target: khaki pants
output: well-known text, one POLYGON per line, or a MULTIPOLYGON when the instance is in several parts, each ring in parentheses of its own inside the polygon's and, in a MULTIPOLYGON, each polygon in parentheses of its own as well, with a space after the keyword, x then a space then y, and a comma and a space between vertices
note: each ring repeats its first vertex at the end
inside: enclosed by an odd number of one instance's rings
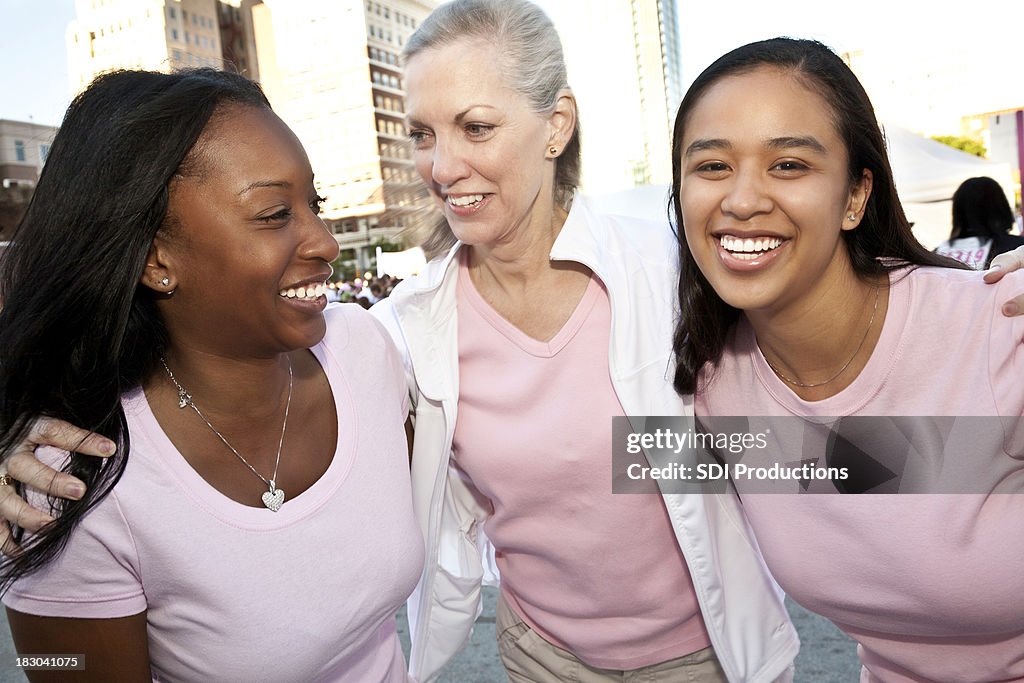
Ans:
POLYGON ((519 618, 506 604, 504 597, 499 596, 496 613, 496 629, 499 652, 511 683, 560 683, 565 681, 575 683, 728 683, 726 678, 711 648, 707 648, 691 654, 654 665, 628 671, 618 671, 593 668, 580 661, 571 653, 547 642, 519 618))

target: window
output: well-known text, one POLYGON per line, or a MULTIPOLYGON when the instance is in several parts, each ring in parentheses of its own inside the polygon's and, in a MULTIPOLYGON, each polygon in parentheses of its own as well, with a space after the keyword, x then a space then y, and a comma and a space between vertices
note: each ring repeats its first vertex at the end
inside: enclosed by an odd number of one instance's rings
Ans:
POLYGON ((184 31, 184 41, 187 45, 190 41, 190 35, 188 31, 184 31))
POLYGON ((172 29, 172 36, 173 40, 178 41, 179 39, 179 34, 177 29, 172 29))
POLYGON ((171 6, 168 10, 170 18, 175 19, 177 17, 175 8, 171 6))
POLYGON ((14 144, 16 160, 22 162, 26 161, 24 142, 21 140, 15 140, 14 144))
POLYGON ((40 144, 39 147, 40 157, 44 165, 47 160, 50 150, 50 144, 40 144))

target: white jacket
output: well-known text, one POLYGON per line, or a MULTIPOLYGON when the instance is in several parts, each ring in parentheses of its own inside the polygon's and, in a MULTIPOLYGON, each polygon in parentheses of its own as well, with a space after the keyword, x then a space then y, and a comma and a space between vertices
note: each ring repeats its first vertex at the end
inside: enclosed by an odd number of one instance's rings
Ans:
MULTIPOLYGON (((401 352, 406 366, 414 410, 415 434, 412 461, 413 501, 426 541, 426 565, 420 582, 408 603, 411 637, 410 674, 424 683, 432 681, 466 642, 479 611, 486 540, 477 528, 487 515, 472 484, 450 464, 459 388, 456 306, 457 244, 445 257, 432 261, 419 276, 402 282, 389 297, 370 309, 388 328, 401 352)), ((579 195, 551 251, 551 260, 575 261, 592 269, 606 286, 611 303, 610 372, 615 390, 626 416, 692 415, 692 399, 678 397, 671 383, 671 342, 676 311, 677 245, 666 224, 594 214, 579 195)), ((772 682, 789 668, 800 645, 775 584, 766 570, 735 495, 662 495, 680 547, 688 565, 711 643, 730 682, 772 682)))

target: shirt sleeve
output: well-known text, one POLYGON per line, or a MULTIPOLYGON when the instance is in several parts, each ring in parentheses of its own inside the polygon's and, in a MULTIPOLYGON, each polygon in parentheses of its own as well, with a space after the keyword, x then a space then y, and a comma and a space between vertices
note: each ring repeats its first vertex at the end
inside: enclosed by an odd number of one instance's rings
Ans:
POLYGON ((1024 416, 1024 316, 1007 317, 1002 314, 1001 307, 1007 301, 1024 293, 1024 271, 1017 271, 1006 275, 994 288, 992 299, 991 328, 989 336, 989 362, 993 395, 998 414, 1002 416, 1024 416))
MULTIPOLYGON (((2 599, 9 609, 37 616, 83 618, 115 618, 135 615, 147 609, 136 548, 130 529, 123 515, 115 493, 111 492, 81 520, 71 533, 66 548, 57 558, 37 571, 16 581, 2 599)), ((29 496, 31 503, 45 500, 41 493, 29 496)))

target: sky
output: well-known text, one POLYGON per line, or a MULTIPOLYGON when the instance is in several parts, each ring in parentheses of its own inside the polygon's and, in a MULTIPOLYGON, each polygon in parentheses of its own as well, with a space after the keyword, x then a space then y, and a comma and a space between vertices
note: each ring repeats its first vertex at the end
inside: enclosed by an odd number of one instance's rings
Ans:
MULTIPOLYGON (((1024 3, 1020 0, 995 0, 977 5, 977 9, 965 15, 966 4, 931 3, 920 0, 863 0, 853 3, 824 0, 731 0, 725 1, 679 0, 682 70, 684 87, 718 55, 749 41, 780 35, 817 38, 838 51, 864 50, 874 58, 884 79, 886 69, 898 74, 927 68, 930 62, 956 63, 978 86, 970 95, 978 99, 978 111, 988 111, 1005 101, 1007 107, 1024 105, 1024 77, 1019 66, 1014 77, 1010 65, 1024 63, 1024 3)), ((64 42, 65 28, 74 15, 74 0, 0 0, 0 26, 5 26, 0 43, 0 118, 58 124, 70 98, 64 42)), ((564 2, 578 3, 582 0, 539 0, 538 5, 550 7, 564 2)))
POLYGON ((0 118, 54 125, 59 123, 70 100, 69 82, 65 44, 65 29, 75 15, 74 0, 0 0, 0 26, 4 27, 0 41, 0 118))

